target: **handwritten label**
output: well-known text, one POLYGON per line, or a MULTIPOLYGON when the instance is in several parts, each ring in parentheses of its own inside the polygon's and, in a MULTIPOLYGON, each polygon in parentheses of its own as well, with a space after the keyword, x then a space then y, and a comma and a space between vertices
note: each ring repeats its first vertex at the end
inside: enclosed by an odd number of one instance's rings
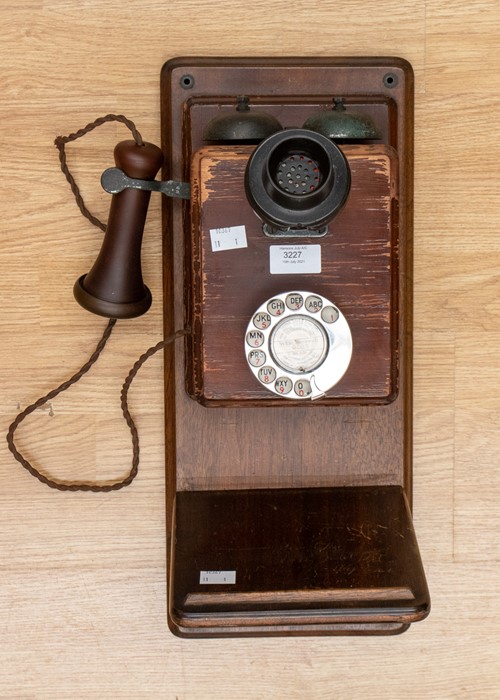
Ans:
POLYGON ((246 248, 248 244, 247 243, 246 230, 244 225, 239 226, 211 229, 209 230, 211 242, 212 251, 216 252, 241 248, 246 248))
POLYGON ((236 570, 228 570, 224 571, 221 570, 217 571, 200 571, 199 584, 236 584, 236 570))
POLYGON ((321 247, 318 243, 313 245, 274 245, 270 246, 270 274, 312 274, 321 272, 321 247))

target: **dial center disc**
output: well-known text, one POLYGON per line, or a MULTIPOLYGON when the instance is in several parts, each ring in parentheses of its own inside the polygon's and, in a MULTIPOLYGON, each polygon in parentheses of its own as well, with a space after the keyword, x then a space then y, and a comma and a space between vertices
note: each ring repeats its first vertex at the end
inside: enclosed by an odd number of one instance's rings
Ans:
POLYGON ((311 318, 301 315, 296 315, 285 318, 278 323, 272 332, 270 339, 270 349, 276 363, 285 370, 298 374, 310 372, 322 363, 328 351, 328 339, 326 333, 318 322, 311 318))

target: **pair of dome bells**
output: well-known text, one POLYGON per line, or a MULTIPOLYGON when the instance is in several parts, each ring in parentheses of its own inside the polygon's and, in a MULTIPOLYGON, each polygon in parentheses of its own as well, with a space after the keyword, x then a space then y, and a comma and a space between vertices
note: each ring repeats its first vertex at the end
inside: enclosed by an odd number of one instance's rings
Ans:
MULTIPOLYGON (((210 142, 225 143, 235 142, 242 143, 252 143, 256 144, 275 133, 283 130, 283 126, 275 116, 262 111, 256 110, 250 107, 250 98, 246 96, 238 96, 235 110, 220 115, 211 120, 206 127, 203 134, 203 139, 210 142)), ((330 109, 318 111, 307 119, 302 128, 313 131, 337 142, 360 142, 379 139, 381 135, 371 118, 355 110, 347 109, 342 98, 334 98, 330 109)))
POLYGON ((264 223, 264 232, 269 236, 308 231, 315 235, 324 235, 326 224, 342 209, 350 190, 350 173, 347 161, 335 142, 367 142, 381 137, 371 118, 356 111, 347 110, 342 99, 334 99, 331 109, 318 112, 309 117, 301 128, 285 129, 275 116, 250 108, 250 99, 246 96, 238 96, 235 110, 217 116, 208 123, 203 134, 204 141, 221 144, 259 144, 248 161, 245 177, 245 192, 251 206, 264 223))

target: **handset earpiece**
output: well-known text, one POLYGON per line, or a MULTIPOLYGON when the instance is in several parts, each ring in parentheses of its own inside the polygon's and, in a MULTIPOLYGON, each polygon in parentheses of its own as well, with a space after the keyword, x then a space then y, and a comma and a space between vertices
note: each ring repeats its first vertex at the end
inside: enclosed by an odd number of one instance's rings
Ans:
MULTIPOLYGON (((144 314, 150 307, 152 300, 150 291, 143 281, 141 265, 141 247, 144 228, 151 192, 146 189, 127 188, 117 194, 113 194, 106 231, 98 257, 88 274, 80 277, 74 285, 74 296, 82 307, 96 314, 110 318, 132 318, 144 314)), ((118 143, 114 150, 115 163, 128 177, 149 180, 154 179, 163 162, 162 152, 156 145, 149 143, 140 146, 133 140, 126 140, 118 143)))

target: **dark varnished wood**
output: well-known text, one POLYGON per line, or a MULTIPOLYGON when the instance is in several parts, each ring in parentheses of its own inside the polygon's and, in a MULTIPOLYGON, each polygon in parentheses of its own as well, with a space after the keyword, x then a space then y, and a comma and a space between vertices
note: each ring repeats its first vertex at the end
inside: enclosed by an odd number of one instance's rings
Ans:
POLYGON ((330 633, 344 631, 344 626, 366 625, 368 610, 371 623, 404 625, 427 616, 429 597, 407 502, 401 487, 327 489, 285 489, 214 492, 182 492, 177 495, 175 514, 176 545, 172 553, 174 582, 170 613, 179 631, 186 636, 213 634, 232 634, 236 628, 252 633, 256 624, 261 629, 286 630, 291 625, 298 634, 308 629, 331 625, 330 633), (200 571, 235 571, 235 584, 200 584, 200 571))
MULTIPOLYGON (((164 206, 165 334, 195 321, 195 335, 181 347, 167 349, 165 366, 167 511, 168 538, 172 569, 169 579, 169 623, 174 632, 188 635, 309 633, 388 634, 403 631, 409 623, 422 618, 428 608, 428 596, 422 594, 420 561, 415 555, 409 565, 409 578, 376 581, 300 582, 281 590, 268 579, 250 589, 217 598, 220 611, 206 627, 197 613, 216 599, 188 584, 190 555, 190 529, 204 538, 207 510, 196 505, 214 502, 230 491, 234 510, 240 490, 256 496, 292 489, 297 497, 321 487, 329 492, 348 486, 354 495, 345 511, 346 522, 375 523, 388 487, 397 493, 398 512, 411 501, 411 383, 412 139, 413 81, 410 65, 398 59, 184 59, 167 62, 162 74, 162 139, 167 161, 163 177, 193 181, 193 206, 171 201, 164 206), (368 345, 362 350, 368 367, 358 365, 357 377, 347 375, 323 405, 309 406, 281 403, 257 394, 240 402, 247 390, 235 389, 241 405, 233 405, 235 388, 226 389, 224 381, 207 382, 207 376, 221 370, 201 353, 202 343, 214 344, 210 328, 214 318, 216 281, 201 294, 199 278, 203 235, 197 238, 201 211, 209 217, 218 209, 203 210, 209 198, 201 193, 201 164, 193 167, 193 155, 204 146, 201 136, 205 124, 216 115, 232 108, 237 94, 250 94, 252 104, 278 118, 285 127, 301 126, 314 109, 326 108, 333 96, 340 96, 372 117, 383 138, 373 147, 390 156, 390 177, 385 178, 386 196, 389 182, 392 207, 383 206, 381 189, 377 210, 385 212, 384 241, 387 250, 374 266, 386 267, 386 277, 378 291, 381 305, 370 308, 378 322, 376 341, 378 357, 369 357, 368 345), (362 620, 331 612, 364 600, 369 605, 362 620), (261 603, 276 612, 261 626, 262 611, 254 607, 259 589, 261 603), (234 605, 248 606, 246 621, 231 622, 234 605), (394 601, 415 599, 403 617, 394 601), (186 90, 181 85, 184 74, 194 77, 194 88, 186 90), (310 613, 319 601, 326 608, 322 619, 310 613), (211 407, 191 398, 189 392, 203 399, 218 398, 211 407), (284 615, 280 604, 295 606, 292 617, 284 615), (389 89, 382 80, 390 72, 396 79, 389 89), (174 541, 174 501, 176 493, 178 506, 174 541), (366 501, 359 500, 366 487, 371 495, 366 501), (203 335, 196 325, 203 318, 203 335), (381 599, 386 613, 380 615, 381 599)), ((347 207, 332 224, 332 239, 346 261, 355 258, 355 248, 348 244, 363 232, 356 228, 356 213, 347 207), (342 241, 341 216, 351 235, 342 241)), ((254 281, 242 293, 243 303, 233 315, 226 307, 221 315, 239 325, 248 322, 247 310, 275 293, 274 280, 254 281)), ((359 307, 365 291, 353 272, 354 297, 349 298, 347 275, 335 291, 352 317, 360 351, 363 346, 359 307)), ((237 147, 233 170, 219 151, 209 167, 223 177, 235 180, 249 151, 237 147)), ((308 557, 308 545, 318 532, 318 523, 306 518, 295 532, 302 532, 299 559, 308 557)), ((255 528, 269 530, 270 541, 279 546, 274 521, 265 521, 263 504, 255 510, 255 528)), ((388 556, 398 558, 397 539, 390 539, 388 556)), ((389 514, 380 524, 390 529, 395 523, 389 514)), ((254 526, 248 517, 240 542, 254 526)), ((361 206, 363 197, 354 190, 352 203, 361 206)), ((355 146, 345 146, 347 156, 354 160, 355 146)), ((340 272, 333 254, 328 270, 340 272)), ((214 538, 207 551, 213 554, 219 546, 214 538)), ((244 212, 247 200, 241 199, 238 212, 244 212)), ((214 276, 218 269, 207 267, 204 271, 214 276)), ((285 532, 280 540, 286 549, 288 540, 285 532)), ((330 290, 331 279, 321 282, 330 290)), ((376 256, 383 254, 375 242, 376 256)), ((408 533, 413 529, 408 515, 408 533)))

